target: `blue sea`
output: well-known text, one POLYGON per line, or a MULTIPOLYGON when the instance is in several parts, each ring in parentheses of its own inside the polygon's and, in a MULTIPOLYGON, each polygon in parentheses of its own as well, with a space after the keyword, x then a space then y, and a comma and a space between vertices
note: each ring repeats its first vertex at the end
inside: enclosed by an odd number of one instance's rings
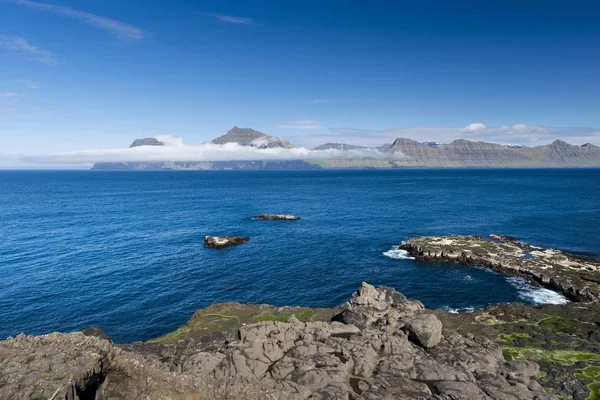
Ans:
POLYGON ((23 332, 30 334, 78 330, 95 324, 119 342, 145 340, 170 332, 186 321, 196 309, 224 301, 328 307, 346 302, 362 281, 394 287, 409 297, 420 299, 428 308, 444 307, 449 311, 466 311, 492 304, 516 301, 539 304, 564 302, 562 295, 480 268, 418 264, 396 248, 401 241, 420 235, 478 234, 498 233, 512 235, 532 244, 600 256, 600 170, 404 170, 129 172, 63 171, 0 171, 0 339, 23 332), (204 235, 242 235, 252 237, 248 244, 221 250, 203 248, 204 235), (299 222, 252 220, 258 213, 291 213, 303 217, 299 222))

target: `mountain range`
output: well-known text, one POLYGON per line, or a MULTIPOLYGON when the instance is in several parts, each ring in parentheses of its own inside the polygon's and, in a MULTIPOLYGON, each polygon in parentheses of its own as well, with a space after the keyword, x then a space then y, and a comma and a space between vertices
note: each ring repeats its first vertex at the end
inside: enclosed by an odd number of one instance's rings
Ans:
MULTIPOLYGON (((325 152, 324 159, 316 159, 276 161, 218 161, 214 162, 194 161, 184 162, 180 161, 97 163, 91 169, 98 170, 195 170, 218 169, 308 169, 331 168, 401 168, 405 167, 436 168, 459 168, 476 167, 499 168, 534 167, 600 167, 600 147, 589 143, 579 146, 569 144, 561 140, 557 140, 548 145, 529 147, 459 139, 446 144, 434 142, 420 142, 405 138, 398 138, 393 143, 372 148, 341 143, 327 143, 314 148, 313 151, 336 150, 340 156, 331 157, 331 152, 325 152), (365 149, 376 150, 381 153, 381 157, 345 157, 343 153, 365 149)), ((268 135, 253 129, 234 126, 226 134, 212 140, 212 144, 236 143, 242 146, 250 146, 262 149, 273 148, 293 149, 295 146, 285 139, 268 135)), ((164 146, 164 143, 154 138, 135 139, 129 147, 150 146, 164 146)))

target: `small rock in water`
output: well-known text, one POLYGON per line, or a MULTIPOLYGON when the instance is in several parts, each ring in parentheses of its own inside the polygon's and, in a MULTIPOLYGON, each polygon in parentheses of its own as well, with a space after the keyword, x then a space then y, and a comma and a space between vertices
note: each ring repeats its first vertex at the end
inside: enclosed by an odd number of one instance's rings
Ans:
POLYGON ((204 247, 215 248, 223 248, 228 247, 234 245, 239 245, 247 242, 251 239, 249 237, 231 236, 205 236, 204 243, 204 247))
POLYGON ((254 217, 255 219, 266 220, 298 220, 301 218, 299 217, 294 215, 286 214, 260 214, 254 217))

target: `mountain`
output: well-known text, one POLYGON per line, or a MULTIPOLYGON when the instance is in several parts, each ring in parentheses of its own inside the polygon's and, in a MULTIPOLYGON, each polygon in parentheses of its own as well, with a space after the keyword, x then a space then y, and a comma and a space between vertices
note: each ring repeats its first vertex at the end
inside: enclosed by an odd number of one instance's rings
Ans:
POLYGON ((294 148, 295 146, 282 138, 274 137, 250 128, 240 128, 236 126, 229 130, 226 134, 212 140, 211 143, 216 144, 237 143, 243 146, 251 146, 261 148, 294 148))
POLYGON ((600 148, 590 144, 582 146, 574 146, 562 141, 558 140, 549 145, 530 148, 522 146, 518 147, 486 142, 477 142, 460 139, 445 145, 438 144, 434 147, 411 139, 399 138, 386 150, 390 152, 402 153, 405 158, 393 161, 396 167, 406 166, 411 167, 573 167, 600 166, 600 148))
MULTIPOLYGON (((97 163, 91 169, 100 170, 196 170, 219 169, 305 169, 328 168, 463 168, 474 167, 496 168, 535 167, 600 167, 600 147, 588 143, 581 146, 571 145, 559 139, 545 146, 529 147, 459 139, 447 144, 435 142, 420 142, 407 138, 398 138, 392 143, 376 147, 382 157, 366 158, 339 157, 315 160, 255 161, 175 162, 166 160, 158 162, 97 163)), ((235 126, 225 134, 211 141, 214 144, 236 143, 242 146, 251 146, 261 148, 295 148, 289 141, 248 128, 240 128, 235 126)), ((334 142, 330 142, 314 148, 314 150, 322 150, 335 149, 343 151, 369 148, 367 147, 334 142)), ((129 147, 152 146, 164 146, 164 143, 154 138, 135 139, 129 147)))
POLYGON ((144 138, 142 139, 135 139, 129 147, 131 148, 135 147, 146 146, 164 146, 165 144, 155 138, 144 138))
POLYGON ((318 150, 316 151, 323 150, 334 149, 343 151, 357 149, 362 149, 366 147, 362 146, 359 146, 342 143, 334 142, 330 142, 316 147, 312 150, 318 150))

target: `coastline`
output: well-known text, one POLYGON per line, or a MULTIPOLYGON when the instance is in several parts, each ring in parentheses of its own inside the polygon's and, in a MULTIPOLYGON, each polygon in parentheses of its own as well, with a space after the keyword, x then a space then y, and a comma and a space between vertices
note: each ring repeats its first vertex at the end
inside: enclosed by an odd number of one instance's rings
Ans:
MULTIPOLYGON (((156 398, 188 399, 202 392, 223 393, 240 389, 250 399, 304 399, 316 393, 326 396, 344 392, 347 399, 376 399, 393 392, 424 399, 455 393, 469 393, 472 399, 503 399, 508 398, 555 399, 554 395, 593 399, 597 389, 594 371, 600 367, 600 301, 581 302, 585 297, 575 297, 574 302, 564 305, 532 306, 514 303, 492 306, 472 312, 453 314, 440 309, 427 311, 418 300, 410 300, 391 288, 363 284, 350 301, 335 309, 320 309, 232 303, 214 304, 195 313, 186 324, 170 334, 144 342, 114 345, 100 329, 87 330, 83 333, 22 336, 0 341, 0 375, 14 380, 14 365, 37 376, 39 357, 44 354, 50 366, 56 360, 71 360, 76 367, 68 367, 74 380, 65 381, 53 372, 44 372, 46 378, 26 384, 31 390, 48 395, 72 392, 83 400, 85 393, 94 393, 97 399, 133 396, 156 398), (465 354, 471 361, 464 364, 465 354)), ((483 238, 450 236, 409 239, 403 246, 419 258, 438 261, 443 257, 438 248, 430 254, 425 245, 462 246, 460 258, 444 257, 445 262, 464 262, 465 256, 483 238)), ((514 246, 543 253, 548 249, 535 248, 507 237, 494 235, 491 241, 504 246, 506 258, 515 257, 514 246)), ((0 386, 0 396, 17 390, 14 385, 0 386)), ((477 264, 483 260, 470 257, 470 263, 477 264)), ((502 269, 517 276, 518 269, 502 269)))

